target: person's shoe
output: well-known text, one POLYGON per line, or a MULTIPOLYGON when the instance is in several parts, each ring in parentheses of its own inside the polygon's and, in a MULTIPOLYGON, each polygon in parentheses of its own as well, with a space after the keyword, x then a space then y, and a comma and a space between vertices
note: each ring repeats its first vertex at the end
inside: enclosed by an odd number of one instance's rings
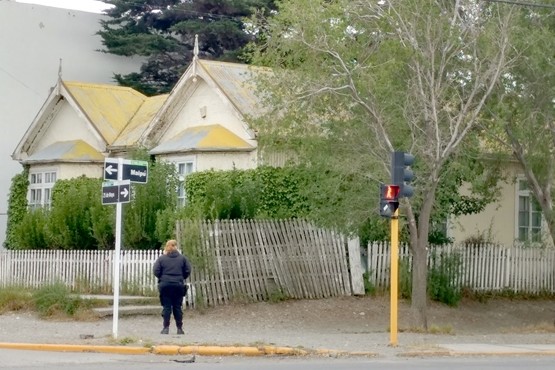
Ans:
POLYGON ((177 328, 177 334, 179 335, 183 335, 184 333, 185 332, 181 329, 183 328, 177 328))
POLYGON ((164 327, 161 332, 161 334, 169 334, 169 327, 164 327))

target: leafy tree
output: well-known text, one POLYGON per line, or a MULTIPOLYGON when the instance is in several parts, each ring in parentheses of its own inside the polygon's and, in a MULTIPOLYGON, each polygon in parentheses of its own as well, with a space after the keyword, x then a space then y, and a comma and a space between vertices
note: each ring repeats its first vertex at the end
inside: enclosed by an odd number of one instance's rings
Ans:
POLYGON ((118 55, 146 57, 140 72, 123 75, 116 74, 115 79, 122 85, 132 87, 148 95, 152 95, 169 92, 193 58, 195 35, 199 35, 199 56, 208 59, 228 61, 236 61, 240 59, 242 49, 257 33, 247 31, 243 18, 251 15, 256 11, 266 12, 273 8, 273 0, 231 0, 227 1, 211 0, 106 0, 105 2, 115 6, 105 12, 111 19, 101 21, 102 28, 98 33, 102 38, 106 52, 118 55))
MULTIPOLYGON (((357 0, 315 1, 305 3, 289 0, 278 1, 278 13, 266 22, 268 36, 263 44, 253 47, 253 63, 273 67, 274 75, 269 78, 260 77, 260 86, 270 112, 256 122, 263 145, 284 150, 295 155, 297 160, 312 165, 324 163, 343 175, 339 178, 365 177, 373 182, 357 199, 368 199, 354 204, 352 219, 357 220, 376 206, 369 207, 369 198, 375 205, 377 184, 389 178, 390 152, 403 150, 416 155, 417 180, 415 196, 402 202, 402 214, 408 225, 413 262, 412 304, 414 325, 427 327, 427 254, 428 238, 437 193, 445 176, 451 176, 466 156, 464 145, 476 128, 477 120, 499 79, 507 69, 508 31, 512 15, 509 7, 474 1, 400 0, 378 1, 357 0)), ((340 187, 330 187, 322 190, 342 192, 340 187)))
MULTIPOLYGON (((493 149, 505 154, 506 158, 512 155, 523 170, 529 188, 541 210, 546 223, 551 244, 555 245, 555 211, 553 207, 555 196, 553 189, 555 178, 555 108, 553 101, 555 94, 555 59, 553 53, 555 46, 555 26, 552 12, 544 9, 521 7, 518 12, 519 16, 511 34, 512 52, 510 56, 513 60, 512 67, 497 91, 496 98, 489 104, 490 109, 484 116, 482 131, 483 137, 493 149)), ((540 241, 541 235, 536 235, 534 241, 540 241)))

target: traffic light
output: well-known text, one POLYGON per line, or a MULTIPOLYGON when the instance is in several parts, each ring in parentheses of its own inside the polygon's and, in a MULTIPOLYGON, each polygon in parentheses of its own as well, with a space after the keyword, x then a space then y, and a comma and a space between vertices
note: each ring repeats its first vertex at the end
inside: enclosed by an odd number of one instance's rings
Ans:
POLYGON ((391 171, 392 183, 400 187, 399 193, 399 197, 411 197, 414 193, 414 189, 409 183, 414 179, 414 175, 413 171, 409 168, 414 162, 415 157, 411 154, 399 151, 392 152, 391 171))
POLYGON ((385 217, 391 218, 397 209, 399 205, 398 199, 400 188, 398 185, 390 185, 380 184, 380 216, 385 217))

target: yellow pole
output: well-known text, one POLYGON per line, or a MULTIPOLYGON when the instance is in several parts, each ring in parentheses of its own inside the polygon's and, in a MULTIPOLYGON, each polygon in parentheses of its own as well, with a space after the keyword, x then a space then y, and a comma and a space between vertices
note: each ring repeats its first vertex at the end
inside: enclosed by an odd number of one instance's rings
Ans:
POLYGON ((397 340, 398 322, 398 252, 398 219, 399 211, 397 208, 391 220, 391 256, 390 271, 391 275, 390 280, 390 346, 397 346, 398 342, 397 340))

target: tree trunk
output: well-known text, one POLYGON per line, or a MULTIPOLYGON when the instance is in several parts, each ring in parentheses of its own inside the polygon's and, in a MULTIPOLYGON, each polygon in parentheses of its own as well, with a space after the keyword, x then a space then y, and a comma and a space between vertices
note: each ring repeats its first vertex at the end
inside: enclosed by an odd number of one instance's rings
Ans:
POLYGON ((411 312, 412 317, 410 319, 411 325, 415 327, 420 327, 427 330, 428 326, 427 319, 427 251, 425 244, 422 248, 420 239, 417 248, 414 248, 412 252, 412 289, 411 312))

